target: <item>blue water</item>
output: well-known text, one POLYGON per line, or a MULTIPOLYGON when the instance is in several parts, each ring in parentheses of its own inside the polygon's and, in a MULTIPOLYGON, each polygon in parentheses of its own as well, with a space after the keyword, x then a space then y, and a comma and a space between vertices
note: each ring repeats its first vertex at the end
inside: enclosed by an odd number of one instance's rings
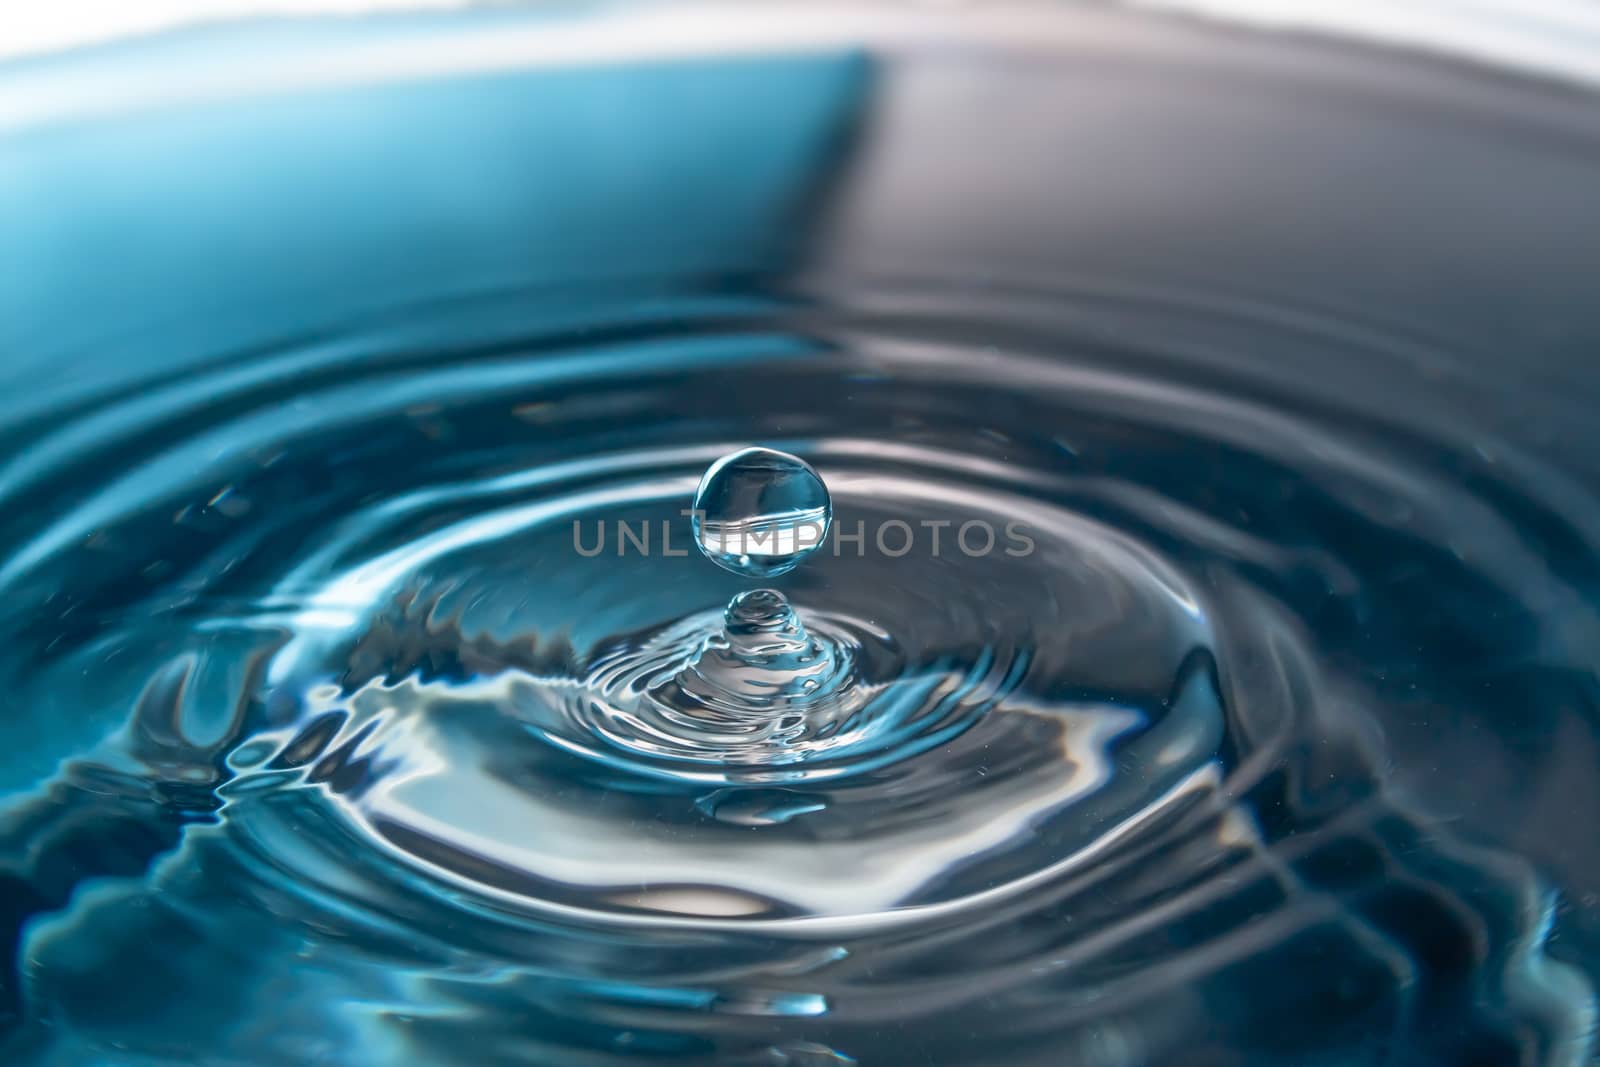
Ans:
POLYGON ((191 63, 274 71, 291 54, 345 55, 372 34, 438 51, 538 24, 506 12, 409 21, 204 29, 0 69, 0 82, 44 115, 63 85, 102 85, 99 107, 0 125, 0 352, 0 666, 11 708, 0 720, 0 1050, 6 1063, 50 1065, 584 1064, 1580 1067, 1593 1061, 1600 959, 1600 430, 1595 429, 1600 115, 1588 90, 1423 58, 1100 12, 1058 53, 985 47, 832 47, 725 58, 517 64, 187 98, 148 91, 191 63), (703 556, 708 525, 765 531, 796 516, 821 523, 818 541, 703 556))

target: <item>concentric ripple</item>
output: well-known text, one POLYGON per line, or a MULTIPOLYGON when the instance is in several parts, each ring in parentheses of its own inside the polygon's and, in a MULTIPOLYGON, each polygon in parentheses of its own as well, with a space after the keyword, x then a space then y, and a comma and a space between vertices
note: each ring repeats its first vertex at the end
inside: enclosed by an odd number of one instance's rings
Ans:
POLYGON ((1586 722, 1600 508, 1572 477, 1468 422, 1475 382, 1389 420, 1398 391, 1290 396, 1225 357, 1241 323, 1305 366, 1329 353, 1392 368, 1388 341, 1214 302, 1088 291, 968 293, 880 281, 833 291, 591 302, 578 326, 545 328, 537 293, 388 320, 374 351, 356 334, 320 353, 314 387, 234 370, 80 410, 0 473, 12 548, 0 576, 15 632, 3 651, 17 700, 37 710, 7 728, 34 755, 37 784, 13 780, 6 876, 20 891, 16 1048, 53 1063, 112 1047, 160 1063, 177 1012, 216 1035, 215 1063, 364 1062, 609 1064, 640 1055, 698 1062, 818 1064, 931 1063, 1584 1063, 1595 1017, 1588 977, 1548 949, 1564 887, 1506 848, 1507 834, 1435 819, 1412 769, 1476 756, 1443 750, 1432 722, 1502 738, 1586 722), (767 594, 698 558, 685 508, 707 463, 752 440, 805 455, 828 482, 836 537, 767 594), (503 329, 470 350, 403 341, 450 335, 456 318, 503 329), (109 1000, 103 984, 136 967, 142 988, 109 1000), (957 535, 972 522, 1002 534, 985 552, 957 535), (241 1003, 278 1002, 270 1025, 241 1003))

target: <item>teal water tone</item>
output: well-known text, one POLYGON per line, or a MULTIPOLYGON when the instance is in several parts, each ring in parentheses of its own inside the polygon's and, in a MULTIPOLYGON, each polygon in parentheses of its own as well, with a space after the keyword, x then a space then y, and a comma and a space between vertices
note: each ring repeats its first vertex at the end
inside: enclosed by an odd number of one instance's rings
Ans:
POLYGON ((1600 426, 1600 308, 1600 111, 1588 89, 1433 59, 1084 7, 1057 37, 918 33, 707 54, 636 47, 578 59, 510 51, 576 14, 512 11, 207 27, 1 68, 0 215, 8 221, 0 265, 0 679, 0 1060, 44 1067, 343 1065, 1082 1065, 1090 1067, 1584 1067, 1594 1061, 1600 957, 1600 426), (275 77, 192 99, 174 71, 220 65, 275 77), (728 530, 764 535, 730 553, 728 530))

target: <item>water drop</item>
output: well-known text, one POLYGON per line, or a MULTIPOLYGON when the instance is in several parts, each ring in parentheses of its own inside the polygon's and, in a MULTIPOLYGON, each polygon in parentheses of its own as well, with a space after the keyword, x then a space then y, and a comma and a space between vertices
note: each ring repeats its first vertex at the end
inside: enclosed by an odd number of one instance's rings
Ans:
POLYGON ((792 454, 754 446, 724 456, 710 466, 699 484, 694 503, 693 526, 696 543, 708 558, 729 571, 748 577, 767 578, 791 571, 824 540, 831 518, 831 500, 822 479, 810 465, 792 454))

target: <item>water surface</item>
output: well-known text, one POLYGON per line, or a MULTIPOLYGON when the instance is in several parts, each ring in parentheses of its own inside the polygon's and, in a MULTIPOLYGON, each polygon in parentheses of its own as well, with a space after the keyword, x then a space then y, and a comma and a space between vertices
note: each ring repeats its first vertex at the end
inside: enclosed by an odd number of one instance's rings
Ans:
MULTIPOLYGON (((1583 89, 1448 62, 1087 11, 1059 39, 1002 48, 977 39, 504 69, 164 105, 5 132, 0 203, 28 255, 0 292, 7 393, 0 405, 0 664, 13 707, 0 725, 0 899, 7 1062, 47 1064, 717 1064, 1581 1065, 1591 1058, 1600 957, 1595 593, 1600 566, 1592 279, 1600 274, 1600 115, 1583 89), (709 464, 750 444, 796 454, 826 482, 833 527, 800 567, 758 579, 701 559, 686 511, 709 464), (1027 534, 1028 552, 966 551, 956 532, 970 522, 1027 534), (672 539, 579 552, 573 535, 622 525, 672 539), (896 522, 915 534, 908 552, 886 551, 873 534, 896 522)), ((115 48, 104 63, 223 53, 251 39, 218 29, 115 48)), ((486 32, 469 18, 425 25, 428 34, 486 32)), ((46 61, 5 74, 36 87, 46 61)))

